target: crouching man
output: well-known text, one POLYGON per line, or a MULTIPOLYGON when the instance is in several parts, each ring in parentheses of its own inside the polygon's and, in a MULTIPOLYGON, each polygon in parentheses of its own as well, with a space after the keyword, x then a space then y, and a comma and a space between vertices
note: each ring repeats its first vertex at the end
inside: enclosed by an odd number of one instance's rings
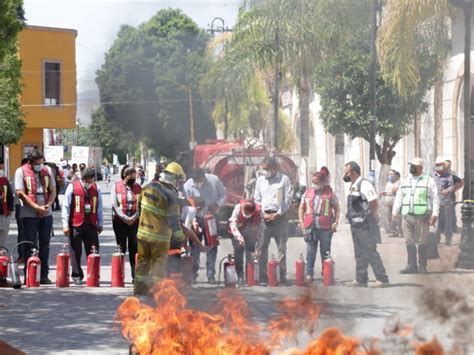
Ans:
POLYGON ((263 236, 264 222, 263 215, 260 204, 256 203, 253 199, 242 200, 234 208, 229 223, 229 228, 233 238, 232 242, 233 244, 236 266, 236 270, 238 277, 238 285, 245 285, 244 270, 244 253, 245 255, 245 263, 251 262, 252 258, 252 253, 259 255, 260 248, 263 243, 263 236))

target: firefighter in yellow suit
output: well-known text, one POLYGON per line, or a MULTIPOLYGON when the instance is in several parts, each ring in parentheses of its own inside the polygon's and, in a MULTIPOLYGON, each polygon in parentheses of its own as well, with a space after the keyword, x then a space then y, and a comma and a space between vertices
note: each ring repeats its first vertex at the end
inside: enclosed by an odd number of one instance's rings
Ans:
POLYGON ((172 162, 166 166, 161 177, 155 176, 154 180, 142 189, 141 194, 141 208, 137 238, 138 238, 138 261, 136 267, 136 274, 134 282, 134 295, 146 295, 156 283, 158 283, 165 278, 168 253, 170 245, 170 241, 172 237, 178 242, 183 242, 185 237, 180 222, 180 209, 178 203, 178 198, 176 187, 179 181, 183 179, 185 175, 183 169, 179 164, 172 162))

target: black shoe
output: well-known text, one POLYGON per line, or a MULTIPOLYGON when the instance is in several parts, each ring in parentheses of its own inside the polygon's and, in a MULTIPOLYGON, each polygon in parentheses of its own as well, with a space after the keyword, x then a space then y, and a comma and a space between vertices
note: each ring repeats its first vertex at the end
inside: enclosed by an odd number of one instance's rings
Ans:
POLYGON ((449 246, 450 244, 451 246, 451 238, 446 237, 445 244, 449 246))
POLYGON ((239 277, 237 283, 238 286, 241 287, 245 286, 245 281, 243 277, 239 277))
POLYGON ((48 277, 44 277, 40 279, 40 284, 44 284, 47 285, 52 284, 52 282, 48 277))
POLYGON ((416 266, 411 265, 407 265, 405 268, 399 271, 400 274, 417 274, 418 272, 418 267, 416 266))
POLYGON ((419 265, 418 273, 421 274, 426 274, 428 273, 427 270, 426 266, 423 265, 419 265))
POLYGON ((209 284, 214 285, 216 284, 216 281, 214 277, 210 277, 209 279, 208 277, 208 282, 209 284))
POLYGON ((280 278, 279 285, 283 286, 287 286, 289 283, 287 279, 286 278, 285 276, 284 278, 280 278))

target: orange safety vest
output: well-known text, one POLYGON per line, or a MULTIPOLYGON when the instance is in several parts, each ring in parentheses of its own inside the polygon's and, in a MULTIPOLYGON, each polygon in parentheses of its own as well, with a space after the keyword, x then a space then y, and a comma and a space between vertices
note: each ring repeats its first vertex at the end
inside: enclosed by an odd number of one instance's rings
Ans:
MULTIPOLYGON (((24 178, 25 191, 28 196, 33 202, 37 203, 37 184, 36 173, 32 167, 29 163, 25 164, 21 167, 23 172, 24 178)), ((49 196, 49 192, 48 190, 50 183, 51 176, 47 167, 43 167, 43 168, 39 174, 44 196, 45 202, 47 203, 49 196)))
MULTIPOLYGON (((316 213, 319 218, 319 225, 321 229, 327 230, 331 229, 332 221, 332 206, 333 192, 331 186, 324 186, 321 196, 321 200, 319 212, 316 213)), ((304 228, 308 229, 312 227, 314 222, 315 212, 314 200, 316 195, 316 191, 312 188, 308 188, 305 195, 304 208, 304 228)))
MULTIPOLYGON (((141 187, 139 184, 135 183, 132 187, 133 201, 131 210, 127 210, 127 189, 123 181, 117 181, 115 185, 117 200, 122 211, 126 216, 129 211, 133 214, 137 213, 138 207, 138 203, 140 199, 141 187)), ((138 224, 138 219, 134 222, 138 224)), ((118 219, 116 216, 115 218, 117 221, 118 219)))
POLYGON ((85 206, 87 201, 90 206, 90 213, 88 214, 91 223, 96 227, 98 223, 97 208, 98 198, 98 194, 97 187, 95 183, 91 184, 87 195, 85 189, 82 184, 80 180, 73 181, 73 186, 72 213, 72 227, 80 227, 84 223, 85 219, 85 206))

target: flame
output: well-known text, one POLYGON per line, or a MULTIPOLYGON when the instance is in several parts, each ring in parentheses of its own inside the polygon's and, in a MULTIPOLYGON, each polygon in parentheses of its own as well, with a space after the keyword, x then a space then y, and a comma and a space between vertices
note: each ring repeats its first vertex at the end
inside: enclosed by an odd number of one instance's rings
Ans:
MULTIPOLYGON (((277 305, 279 315, 269 321, 267 326, 261 326, 250 320, 250 314, 247 302, 241 293, 234 289, 224 289, 218 293, 219 313, 213 314, 186 307, 187 300, 179 290, 177 280, 166 279, 154 287, 154 307, 142 302, 136 297, 127 298, 117 309, 116 321, 121 324, 123 336, 132 344, 135 352, 139 354, 166 355, 170 354, 223 355, 231 354, 244 355, 269 355, 277 352, 284 347, 283 341, 296 342, 299 331, 306 331, 310 336, 315 332, 320 311, 320 307, 314 301, 314 290, 308 289, 296 299, 285 299, 277 305)), ((311 340, 305 350, 293 349, 284 352, 288 355, 381 355, 381 351, 377 350, 378 340, 372 340, 367 349, 358 338, 348 337, 336 328, 328 328, 322 332, 318 339, 311 340)), ((413 330, 411 326, 400 326, 395 329, 395 336, 401 339, 410 339, 414 355, 443 355, 443 350, 435 337, 431 342, 423 342, 412 340, 413 330)))

